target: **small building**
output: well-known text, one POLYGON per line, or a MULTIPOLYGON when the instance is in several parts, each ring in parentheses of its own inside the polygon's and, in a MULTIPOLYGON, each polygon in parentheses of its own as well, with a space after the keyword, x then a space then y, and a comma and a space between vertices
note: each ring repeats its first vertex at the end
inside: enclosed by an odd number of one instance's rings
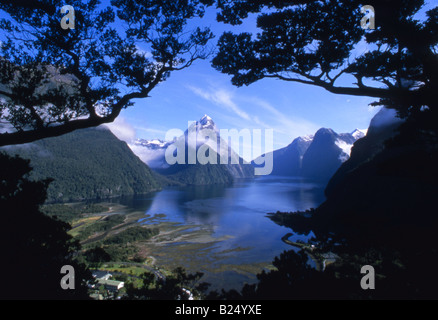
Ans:
POLYGON ((111 280, 97 279, 98 286, 102 285, 104 286, 106 290, 113 292, 117 291, 124 287, 124 282, 121 281, 111 280))

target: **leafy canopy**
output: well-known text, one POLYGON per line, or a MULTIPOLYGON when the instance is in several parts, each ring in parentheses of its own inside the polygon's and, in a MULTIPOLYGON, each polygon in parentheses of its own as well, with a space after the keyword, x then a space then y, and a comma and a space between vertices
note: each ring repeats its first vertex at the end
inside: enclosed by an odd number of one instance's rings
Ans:
POLYGON ((0 112, 1 126, 0 145, 24 143, 47 137, 60 135, 78 129, 114 121, 122 109, 131 105, 133 99, 148 97, 152 89, 167 78, 171 72, 189 67, 195 60, 206 58, 209 54, 207 43, 213 36, 208 28, 195 27, 191 30, 187 26, 188 20, 202 17, 208 0, 165 0, 161 1, 111 0, 111 5, 103 6, 99 0, 73 0, 68 3, 74 8, 75 28, 64 30, 61 26, 63 0, 14 1, 0 0, 1 19, 0 26, 2 43, 0 49, 0 112))
POLYGON ((232 83, 237 86, 247 85, 264 78, 272 78, 318 86, 337 94, 343 94, 374 97, 381 99, 374 104, 385 104, 396 108, 402 116, 406 117, 420 112, 423 106, 429 106, 428 114, 436 115, 436 101, 433 97, 438 88, 438 7, 428 10, 424 15, 420 12, 425 4, 423 0, 408 1, 404 0, 366 1, 366 5, 372 5, 375 10, 375 29, 362 30, 361 21, 365 15, 361 11, 364 2, 354 0, 346 1, 266 1, 238 1, 222 0, 217 2, 218 12, 218 20, 235 25, 239 24, 251 14, 257 15, 257 25, 260 30, 257 34, 245 33, 235 34, 226 31, 220 38, 218 44, 219 50, 213 61, 213 66, 221 72, 232 75, 232 83))

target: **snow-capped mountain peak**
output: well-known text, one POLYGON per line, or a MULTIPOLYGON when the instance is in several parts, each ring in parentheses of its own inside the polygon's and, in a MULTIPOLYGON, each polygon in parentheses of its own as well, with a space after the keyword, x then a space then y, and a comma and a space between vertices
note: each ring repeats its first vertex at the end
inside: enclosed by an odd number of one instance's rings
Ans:
POLYGON ((210 140, 209 144, 214 144, 210 146, 215 150, 218 148, 213 146, 220 138, 219 130, 212 119, 212 118, 205 114, 201 119, 192 123, 184 133, 186 140, 190 147, 197 148, 207 140, 210 140), (215 133, 217 139, 211 138, 211 130, 215 133), (193 136, 195 137, 193 140, 193 136))
POLYGON ((339 134, 337 139, 336 139, 335 143, 342 151, 340 155, 339 154, 339 159, 343 162, 345 162, 349 158, 351 153, 351 149, 353 146, 354 142, 361 138, 363 138, 367 133, 367 129, 356 129, 349 134, 339 134), (350 140, 352 136, 353 140, 350 140))
POLYGON ((190 130, 194 129, 193 125, 194 126, 196 127, 196 131, 204 130, 205 129, 209 129, 214 131, 217 132, 219 131, 214 122, 212 118, 205 114, 200 120, 192 124, 191 128, 188 129, 190 130))
POLYGON ((252 177, 254 174, 254 168, 236 153, 220 135, 219 131, 211 117, 204 115, 199 121, 189 122, 189 127, 180 137, 168 142, 157 139, 149 140, 137 140, 131 148, 140 158, 144 162, 154 169, 167 170, 170 166, 166 158, 166 150, 168 146, 175 144, 176 148, 184 148, 184 154, 188 153, 188 157, 183 156, 184 160, 182 164, 197 164, 188 162, 191 154, 197 156, 200 147, 208 146, 208 154, 215 158, 220 157, 221 164, 225 164, 226 170, 234 177, 242 178, 245 177, 252 177), (225 163, 221 163, 225 159, 225 163))
POLYGON ((299 136, 298 139, 306 142, 311 142, 313 140, 314 136, 315 135, 308 134, 310 135, 299 136))
POLYGON ((365 136, 366 136, 367 132, 367 129, 355 129, 351 134, 356 140, 361 138, 365 136))
POLYGON ((211 117, 210 118, 207 114, 203 114, 205 115, 199 120, 199 123, 203 124, 201 125, 205 125, 211 123, 215 124, 214 123, 211 117))

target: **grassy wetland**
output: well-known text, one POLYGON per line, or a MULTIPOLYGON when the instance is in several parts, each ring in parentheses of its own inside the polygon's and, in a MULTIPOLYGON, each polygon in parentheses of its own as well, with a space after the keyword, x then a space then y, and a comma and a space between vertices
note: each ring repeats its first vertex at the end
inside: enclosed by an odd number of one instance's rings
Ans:
POLYGON ((50 205, 43 206, 43 210, 48 214, 70 223, 71 227, 69 234, 75 239, 80 241, 85 259, 89 264, 91 269, 107 270, 117 279, 131 282, 137 286, 141 285, 140 277, 145 272, 151 272, 162 277, 169 276, 176 267, 183 267, 188 273, 201 272, 205 273, 202 280, 212 284, 211 289, 232 288, 237 278, 241 282, 255 282, 255 275, 264 269, 273 269, 271 263, 233 263, 229 257, 250 249, 242 246, 225 249, 221 248, 220 243, 231 238, 231 235, 215 237, 211 225, 191 224, 183 224, 169 220, 164 213, 149 214, 131 209, 127 206, 115 203, 103 203, 88 205, 81 203, 73 203, 50 205), (97 258, 89 254, 97 248, 102 248, 105 252, 105 256, 97 258))

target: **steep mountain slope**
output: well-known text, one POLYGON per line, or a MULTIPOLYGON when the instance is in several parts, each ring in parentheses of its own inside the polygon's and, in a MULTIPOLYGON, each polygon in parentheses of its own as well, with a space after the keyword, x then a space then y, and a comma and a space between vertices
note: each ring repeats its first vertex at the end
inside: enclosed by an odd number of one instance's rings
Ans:
POLYGON ((273 170, 271 175, 290 176, 309 178, 326 182, 334 174, 341 164, 349 158, 350 154, 350 149, 355 141, 365 136, 365 130, 356 129, 351 133, 344 133, 338 134, 331 129, 321 128, 315 134, 296 138, 291 144, 284 148, 273 151, 273 170))
POLYGON ((184 165, 177 164, 170 166, 168 169, 156 170, 157 173, 163 176, 176 184, 187 185, 198 185, 221 184, 229 184, 233 182, 234 178, 224 165, 216 164, 207 164, 203 165, 198 163, 196 164, 182 164, 184 165))
POLYGON ((355 138, 350 134, 338 134, 331 129, 321 128, 316 132, 312 142, 303 156, 301 174, 301 176, 324 181, 328 181, 344 161, 347 160, 350 154, 350 149, 355 140, 355 138))
POLYGON ((326 195, 330 194, 337 184, 343 180, 348 172, 352 172, 363 163, 371 161, 373 157, 384 149, 384 142, 397 134, 396 129, 401 125, 403 121, 396 117, 395 111, 387 108, 382 108, 373 118, 370 123, 366 136, 362 139, 356 141, 351 150, 351 155, 347 162, 343 163, 332 177, 328 183, 325 191, 326 195))
MULTIPOLYGON (((273 151, 273 169, 270 175, 291 176, 298 176, 301 174, 302 162, 303 156, 312 142, 314 136, 310 135, 310 136, 299 137, 293 140, 293 142, 287 146, 283 148, 273 151)), ((255 166, 254 162, 257 162, 257 158, 253 163, 255 166)))
POLYGON ((128 194, 135 194, 146 193, 160 188, 160 184, 154 176, 152 171, 132 152, 125 142, 119 140, 105 127, 78 130, 62 136, 40 140, 30 144, 5 147, 4 150, 11 154, 18 154, 22 157, 30 159, 33 168, 32 177, 38 179, 53 178, 54 180, 50 185, 48 191, 48 201, 67 201, 110 197, 128 194))
POLYGON ((316 210, 308 221, 316 234, 332 233, 337 235, 337 239, 348 239, 349 245, 356 248, 378 245, 398 248, 402 251, 406 250, 406 257, 412 265, 411 270, 407 267, 403 267, 410 272, 418 268, 417 276, 423 269, 428 268, 422 259, 416 259, 418 253, 436 254, 436 241, 435 236, 438 229, 438 219, 435 208, 438 189, 438 169, 436 165, 438 158, 438 147, 436 135, 430 135, 426 132, 417 129, 414 122, 406 123, 396 121, 384 126, 370 127, 368 139, 355 144, 351 157, 340 169, 329 183, 326 192, 326 201, 316 210), (417 245, 413 239, 421 239, 421 245, 417 245), (375 135, 376 129, 380 134, 375 135))

